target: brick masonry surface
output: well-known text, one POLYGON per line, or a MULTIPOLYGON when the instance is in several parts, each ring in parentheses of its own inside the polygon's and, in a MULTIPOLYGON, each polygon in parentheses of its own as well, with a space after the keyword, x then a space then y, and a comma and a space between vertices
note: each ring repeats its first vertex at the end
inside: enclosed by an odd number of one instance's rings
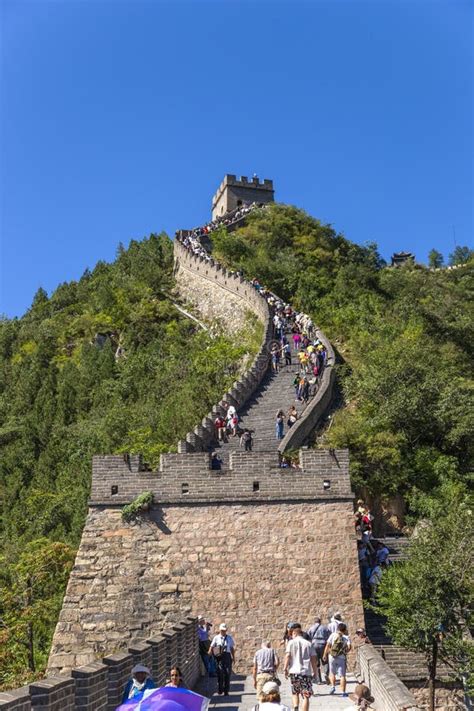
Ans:
MULTIPOLYGON (((75 666, 89 663, 106 651, 120 651, 135 641, 144 640, 188 614, 203 613, 217 625, 222 619, 227 622, 238 646, 238 668, 247 672, 261 636, 268 636, 278 645, 286 621, 297 618, 308 626, 316 614, 326 616, 338 609, 343 611, 352 632, 363 620, 351 500, 328 502, 241 503, 186 505, 165 505, 153 508, 140 525, 124 525, 120 510, 94 508, 90 510, 54 637, 48 673, 67 671, 75 666)), ((293 492, 296 499, 299 493, 295 485, 293 492)))
POLYGON ((335 450, 332 455, 326 450, 300 450, 300 469, 279 469, 278 452, 230 452, 229 469, 217 471, 210 470, 210 455, 206 453, 162 454, 160 470, 155 472, 141 471, 134 462, 128 462, 121 456, 95 456, 93 462, 91 503, 95 505, 122 505, 130 502, 143 491, 153 491, 155 503, 175 503, 233 501, 277 501, 299 499, 352 499, 348 469, 349 461, 347 450, 335 450))
POLYGON ((132 667, 138 663, 148 666, 154 679, 158 686, 165 685, 171 665, 177 664, 180 668, 187 686, 191 688, 195 685, 200 673, 200 662, 196 632, 197 618, 186 617, 181 619, 174 625, 144 642, 139 642, 129 645, 126 651, 109 655, 72 670, 70 675, 55 675, 16 690, 0 693, 0 711, 114 711, 121 702, 126 683, 130 677, 132 667))
POLYGON ((211 262, 192 254, 182 246, 179 242, 175 241, 174 245, 175 261, 175 276, 179 289, 180 295, 196 306, 201 314, 210 321, 216 321, 225 327, 227 333, 234 334, 241 330, 247 323, 247 315, 249 311, 255 313, 262 321, 266 321, 269 316, 267 303, 251 285, 241 277, 232 274, 216 263, 211 262))

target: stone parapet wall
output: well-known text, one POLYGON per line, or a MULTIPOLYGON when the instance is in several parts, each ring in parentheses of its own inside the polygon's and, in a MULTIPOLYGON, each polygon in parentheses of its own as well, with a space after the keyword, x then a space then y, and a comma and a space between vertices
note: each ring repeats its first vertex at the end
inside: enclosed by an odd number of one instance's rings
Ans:
POLYGON ((279 447, 279 450, 282 454, 285 450, 297 448, 304 444, 319 425, 332 400, 335 377, 335 355, 333 347, 321 330, 317 329, 316 334, 319 339, 324 345, 327 351, 327 356, 326 363, 316 395, 310 400, 307 406, 295 424, 288 430, 279 447))
POLYGON ((238 647, 238 670, 248 672, 261 637, 269 637, 278 649, 286 621, 297 618, 309 627, 317 613, 325 617, 338 610, 342 610, 352 632, 363 623, 363 617, 353 519, 352 499, 328 500, 300 500, 297 483, 291 481, 292 470, 288 470, 288 489, 292 491, 293 500, 271 503, 267 501, 184 504, 157 504, 136 525, 124 524, 118 508, 90 508, 81 544, 69 582, 53 641, 48 672, 56 674, 93 661, 112 647, 119 651, 150 639, 188 615, 204 614, 216 626, 225 619, 238 647))
POLYGON ((161 465, 159 471, 140 471, 135 459, 131 462, 119 455, 102 455, 93 457, 91 505, 117 506, 127 504, 144 491, 152 491, 156 504, 173 503, 205 503, 216 502, 263 501, 320 500, 351 499, 353 495, 350 488, 348 450, 300 450, 299 468, 280 468, 278 452, 250 452, 238 451, 229 453, 229 469, 215 471, 210 469, 210 457, 208 453, 165 454, 161 456, 161 465))
MULTIPOLYGON (((196 684, 200 671, 200 661, 196 631, 197 625, 196 618, 188 617, 176 623, 171 629, 167 629, 144 642, 131 644, 127 651, 109 655, 100 660, 94 654, 88 664, 77 668, 72 668, 69 676, 63 675, 51 676, 21 689, 0 693, 0 711, 114 711, 121 702, 122 696, 133 666, 138 663, 148 666, 157 685, 162 686, 166 681, 169 668, 176 663, 180 668, 187 686, 191 688, 196 684)), ((72 656, 76 660, 80 655, 76 654, 72 656)))
POLYGON ((224 401, 239 408, 243 406, 259 386, 268 368, 273 331, 270 310, 265 298, 258 293, 251 284, 241 277, 229 272, 216 262, 193 255, 176 240, 174 241, 175 275, 180 294, 197 308, 204 318, 221 322, 225 327, 227 332, 235 335, 246 326, 248 311, 256 315, 263 325, 263 335, 261 345, 250 368, 232 387, 194 429, 178 446, 179 452, 206 451, 215 439, 214 421, 217 414, 225 414, 224 401))
POLYGON ((369 687, 375 700, 376 708, 385 711, 417 711, 421 709, 413 695, 388 665, 378 651, 370 643, 357 648, 357 657, 361 680, 369 687))

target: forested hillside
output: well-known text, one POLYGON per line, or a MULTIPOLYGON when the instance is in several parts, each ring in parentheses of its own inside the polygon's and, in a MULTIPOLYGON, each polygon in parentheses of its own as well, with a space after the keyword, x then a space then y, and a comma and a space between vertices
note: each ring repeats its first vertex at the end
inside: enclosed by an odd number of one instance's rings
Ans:
MULTIPOLYGON (((244 356, 258 349, 259 328, 250 320, 246 332, 233 340, 201 330, 178 312, 168 297, 172 286, 172 242, 164 235, 154 235, 119 250, 114 264, 100 263, 78 281, 60 285, 50 297, 41 289, 23 318, 0 321, 0 687, 17 685, 44 668, 54 627, 86 513, 93 453, 140 452, 151 466, 193 427, 231 384, 244 356)), ((474 341, 473 309, 474 267, 472 263, 453 271, 433 271, 411 265, 396 269, 385 268, 374 243, 361 248, 296 208, 277 205, 249 215, 246 226, 234 233, 213 233, 214 253, 224 263, 261 282, 312 316, 338 350, 337 374, 345 402, 324 434, 324 446, 350 447, 352 484, 376 495, 402 494, 415 515, 447 482, 465 489, 472 469, 474 414, 472 369, 474 341)))
POLYGON ((257 326, 251 321, 246 332, 232 342, 224 336, 209 335, 179 313, 167 296, 172 286, 172 242, 162 234, 119 248, 114 264, 100 263, 77 282, 64 283, 49 297, 39 289, 29 310, 22 318, 0 321, 0 685, 20 684, 28 675, 28 670, 43 670, 63 594, 85 518, 90 483, 92 454, 100 453, 140 452, 151 466, 157 465, 161 451, 171 451, 232 383, 244 355, 258 350, 260 336, 257 326))
POLYGON ((466 483, 472 470, 474 419, 473 355, 474 343, 473 295, 474 287, 474 261, 456 270, 433 271, 409 264, 401 268, 386 268, 373 243, 360 247, 295 207, 277 205, 251 214, 245 227, 229 235, 222 231, 213 235, 214 251, 221 261, 254 277, 311 315, 338 349, 339 363, 337 370, 346 406, 337 413, 324 438, 325 446, 350 447, 352 485, 376 495, 401 493, 414 511, 421 494, 435 491, 445 477, 466 483))

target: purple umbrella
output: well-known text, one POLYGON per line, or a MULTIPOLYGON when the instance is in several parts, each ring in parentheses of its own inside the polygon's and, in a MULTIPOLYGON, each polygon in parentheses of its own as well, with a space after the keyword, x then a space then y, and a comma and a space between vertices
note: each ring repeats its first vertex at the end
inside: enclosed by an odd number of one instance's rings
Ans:
POLYGON ((206 711, 209 703, 209 699, 186 689, 171 687, 162 687, 158 689, 147 690, 140 699, 132 699, 119 706, 115 711, 206 711))

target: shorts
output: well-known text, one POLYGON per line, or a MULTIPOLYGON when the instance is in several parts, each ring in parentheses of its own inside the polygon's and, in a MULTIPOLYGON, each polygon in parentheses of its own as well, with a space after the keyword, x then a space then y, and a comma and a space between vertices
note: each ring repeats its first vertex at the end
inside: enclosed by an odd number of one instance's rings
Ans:
POLYGON ((332 674, 337 675, 338 671, 341 677, 346 675, 346 656, 342 655, 335 657, 329 656, 329 672, 332 674))
POLYGON ((262 688, 264 684, 270 681, 273 681, 275 677, 275 673, 268 673, 264 672, 257 674, 256 680, 256 694, 259 699, 261 699, 262 692, 262 688))
POLYGON ((300 694, 310 696, 312 696, 313 692, 312 681, 312 677, 303 675, 295 674, 290 674, 291 688, 292 694, 300 694))

